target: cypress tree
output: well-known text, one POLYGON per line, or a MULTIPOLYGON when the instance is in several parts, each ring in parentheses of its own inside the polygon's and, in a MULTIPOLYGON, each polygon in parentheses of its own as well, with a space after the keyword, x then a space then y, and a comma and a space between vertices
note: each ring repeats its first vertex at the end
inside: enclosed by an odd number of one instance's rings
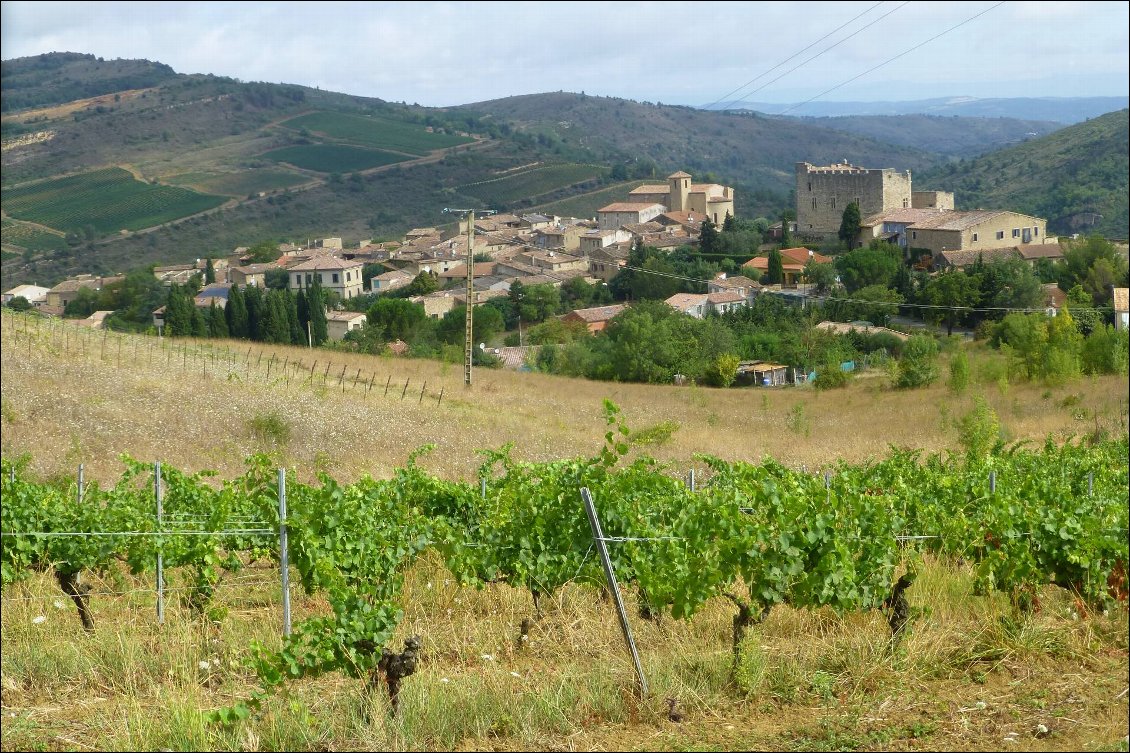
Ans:
POLYGON ((792 243, 792 238, 789 225, 790 225, 790 220, 786 214, 781 214, 782 230, 782 248, 790 248, 792 243))
POLYGON ((249 335, 248 324, 248 311, 245 301, 245 297, 238 285, 233 285, 230 290, 228 304, 225 310, 229 335, 234 338, 247 339, 249 335))
POLYGON ((736 220, 730 212, 727 212, 722 227, 722 231, 728 233, 736 231, 736 220))
POLYGON ((287 319, 289 327, 289 343, 296 345, 300 345, 304 343, 305 337, 299 320, 297 302, 295 296, 291 294, 289 290, 281 291, 285 299, 287 315, 287 319))
POLYGON ((856 237, 860 234, 861 218, 859 206, 855 202, 851 202, 845 209, 842 215, 841 225, 838 232, 839 239, 843 242, 846 248, 850 249, 856 237))
POLYGON ((225 338, 229 337, 229 332, 224 309, 218 308, 213 300, 210 307, 209 316, 209 324, 210 336, 214 338, 225 338))
POLYGON ((768 267, 767 274, 769 284, 779 284, 783 282, 784 276, 782 256, 779 250, 775 249, 771 249, 768 258, 768 267))
POLYGON ((261 290, 256 286, 247 286, 244 291, 247 314, 247 338, 258 342, 263 340, 262 328, 263 308, 263 298, 261 290))
POLYGON ((313 344, 320 347, 328 338, 325 302, 322 289, 316 276, 309 289, 307 299, 313 344))
POLYGON ((307 344, 307 326, 309 322, 309 311, 307 299, 305 292, 300 288, 296 296, 296 301, 297 313, 299 324, 302 334, 299 344, 307 344))
POLYGON ((717 253, 719 245, 719 235, 717 229, 711 220, 708 218, 703 220, 700 231, 700 236, 699 249, 702 254, 709 255, 717 253))
POLYGON ((187 336, 192 335, 192 304, 188 299, 186 291, 180 285, 174 285, 170 288, 166 304, 165 323, 166 332, 170 337, 187 336))
POLYGON ((189 301, 188 305, 192 307, 191 316, 191 320, 192 336, 199 338, 205 338, 209 336, 209 328, 204 316, 202 309, 189 301))
POLYGON ((208 257, 205 272, 205 284, 215 283, 215 271, 212 258, 208 257))

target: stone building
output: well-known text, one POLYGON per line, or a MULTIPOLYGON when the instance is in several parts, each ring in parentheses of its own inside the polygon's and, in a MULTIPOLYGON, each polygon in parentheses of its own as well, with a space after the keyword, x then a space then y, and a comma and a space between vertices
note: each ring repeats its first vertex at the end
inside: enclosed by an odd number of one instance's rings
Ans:
MULTIPOLYGON (((899 208, 912 208, 914 196, 910 171, 900 172, 892 168, 868 169, 845 162, 824 166, 815 166, 806 162, 796 162, 796 194, 797 232, 802 235, 821 236, 838 233, 845 208, 853 202, 859 206, 861 216, 865 217, 899 208)), ((949 203, 952 209, 952 193, 949 203)))

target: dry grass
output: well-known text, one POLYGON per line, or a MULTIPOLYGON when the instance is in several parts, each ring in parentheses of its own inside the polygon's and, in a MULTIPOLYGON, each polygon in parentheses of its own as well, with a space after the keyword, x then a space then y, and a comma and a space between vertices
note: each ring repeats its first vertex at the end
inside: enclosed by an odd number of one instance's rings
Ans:
MULTIPOLYGON (((431 553, 408 577, 400 636, 424 636, 423 668, 405 684, 401 719, 386 718, 381 698, 371 723, 359 681, 333 676, 293 684, 270 701, 265 715, 229 731, 204 725, 203 713, 246 695, 255 678, 241 663, 252 639, 278 646, 279 592, 272 569, 253 570, 218 593, 229 612, 221 624, 199 623, 173 603, 164 629, 156 627, 150 584, 116 573, 95 580, 95 591, 140 592, 93 599, 97 633, 85 637, 71 606, 47 577, 3 592, 1 749, 606 750, 613 749, 1126 750, 1127 609, 1076 620, 1066 593, 1046 588, 1041 614, 1018 618, 1004 598, 973 597, 968 569, 928 561, 909 596, 919 616, 901 647, 892 652, 881 616, 776 608, 746 644, 743 687, 729 682, 732 605, 716 599, 691 622, 632 620, 653 694, 642 702, 632 695, 633 675, 613 613, 590 586, 563 588, 523 645, 516 626, 533 611, 529 595, 500 585, 461 589, 431 553), (677 698, 683 722, 668 721, 666 698, 677 698)), ((745 460, 771 456, 796 467, 880 456, 890 444, 936 450, 956 447, 952 419, 967 410, 975 390, 957 399, 940 387, 903 393, 885 390, 879 378, 861 379, 844 391, 721 390, 598 383, 477 369, 472 390, 463 389, 461 366, 232 343, 155 343, 151 337, 120 339, 67 326, 40 326, 3 314, 1 435, 5 457, 29 453, 35 475, 70 475, 81 461, 89 478, 112 482, 121 472, 118 453, 234 476, 249 452, 269 450, 307 477, 319 468, 347 480, 363 472, 385 477, 422 443, 438 445, 424 465, 449 478, 468 478, 479 461, 475 449, 515 441, 519 457, 539 460, 593 452, 603 440, 602 399, 616 401, 635 430, 675 421, 681 425, 669 441, 646 449, 685 468, 696 451, 745 460), (787 420, 802 403, 804 422, 787 420)), ((1037 386, 988 387, 986 392, 1012 439, 1075 435, 1095 429, 1119 430, 1126 378, 1081 381, 1053 391, 1037 386)), ((325 610, 322 599, 297 597, 294 619, 325 610)))
POLYGON ((1 435, 5 455, 32 454, 32 471, 40 475, 73 474, 81 461, 89 477, 107 481, 118 477, 120 452, 146 461, 163 460, 189 471, 212 468, 227 476, 242 472, 242 458, 255 451, 272 451, 306 478, 318 468, 346 480, 364 473, 387 477, 417 447, 431 442, 437 448, 423 464, 447 478, 470 478, 480 461, 477 450, 514 442, 518 459, 542 460, 595 453, 604 439, 603 399, 618 403, 632 429, 643 430, 672 420, 680 426, 667 443, 647 446, 648 453, 688 469, 696 452, 749 461, 772 457, 790 466, 816 468, 840 459, 859 461, 882 456, 891 445, 935 451, 957 448, 953 420, 971 408, 973 395, 984 393, 999 415, 1009 440, 1083 435, 1096 427, 1119 431, 1120 410, 1127 393, 1126 377, 1091 379, 1049 390, 1037 385, 971 387, 963 397, 952 396, 943 385, 912 391, 890 391, 881 376, 860 378, 844 390, 818 392, 810 388, 720 389, 594 382, 539 374, 475 369, 473 388, 463 387, 461 365, 224 341, 184 342, 115 335, 61 324, 39 324, 5 314, 3 320, 1 435), (255 427, 270 415, 280 417, 287 442, 274 441, 255 427))

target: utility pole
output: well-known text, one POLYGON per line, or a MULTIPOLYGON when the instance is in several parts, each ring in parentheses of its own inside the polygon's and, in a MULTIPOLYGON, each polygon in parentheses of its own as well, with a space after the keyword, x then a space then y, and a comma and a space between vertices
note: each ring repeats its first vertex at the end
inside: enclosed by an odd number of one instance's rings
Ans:
MULTIPOLYGON (((473 250, 475 209, 460 209, 444 208, 444 213, 463 213, 467 226, 466 285, 465 328, 465 367, 464 372, 465 386, 470 387, 472 383, 473 339, 473 315, 474 295, 473 280, 474 254, 473 250)), ((493 214, 494 210, 482 210, 482 214, 493 214)))

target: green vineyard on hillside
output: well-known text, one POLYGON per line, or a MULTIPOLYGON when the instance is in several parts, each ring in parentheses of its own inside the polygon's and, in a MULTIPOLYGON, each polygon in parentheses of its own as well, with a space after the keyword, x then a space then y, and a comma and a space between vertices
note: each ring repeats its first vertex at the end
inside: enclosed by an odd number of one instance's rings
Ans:
POLYGON ((424 126, 375 117, 325 112, 316 112, 289 120, 284 123, 286 127, 296 130, 304 129, 326 137, 373 148, 386 149, 423 156, 431 151, 472 142, 470 138, 446 134, 428 132, 424 126))
POLYGON ((266 153, 265 157, 274 161, 288 163, 300 168, 323 173, 348 172, 363 170, 404 161, 406 157, 383 151, 338 145, 303 145, 274 150, 266 153))
POLYGON ((77 232, 90 225, 99 234, 107 234, 125 230, 138 230, 178 219, 219 206, 225 200, 221 197, 198 193, 184 188, 148 184, 137 180, 128 172, 119 168, 109 168, 5 190, 5 210, 11 217, 35 222, 66 232, 77 232))
POLYGON ((593 165, 571 164, 550 165, 536 168, 516 174, 464 186, 457 189, 459 193, 479 199, 487 203, 508 203, 527 198, 536 197, 563 188, 587 181, 602 178, 608 174, 608 168, 593 165))

